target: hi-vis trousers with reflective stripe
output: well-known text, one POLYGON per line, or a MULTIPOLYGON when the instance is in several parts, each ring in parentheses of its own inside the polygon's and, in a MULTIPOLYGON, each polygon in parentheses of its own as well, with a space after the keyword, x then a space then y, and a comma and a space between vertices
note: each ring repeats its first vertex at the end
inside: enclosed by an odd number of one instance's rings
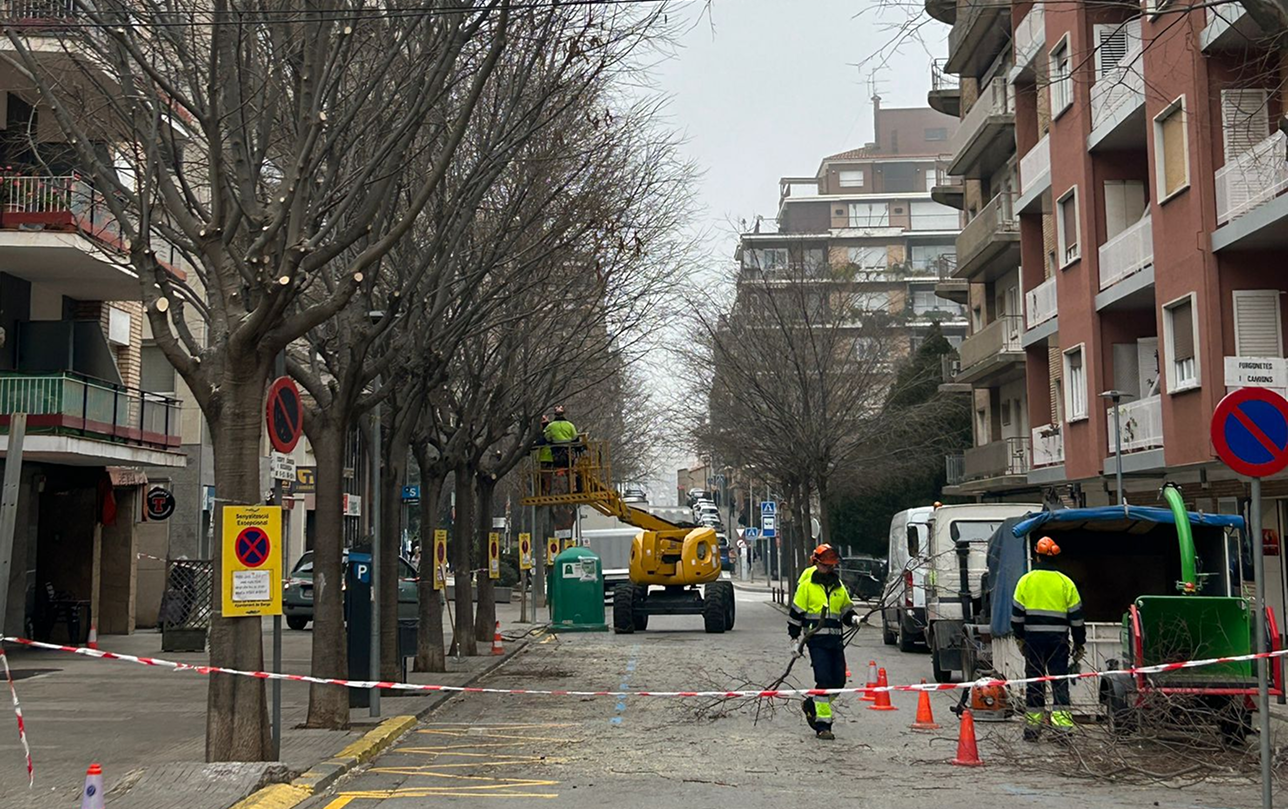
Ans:
MULTIPOLYGON (((845 671, 846 667, 843 646, 834 640, 830 641, 810 642, 808 648, 815 681, 815 688, 821 689, 840 688, 846 685, 845 671)), ((834 720, 832 707, 833 696, 819 696, 810 698, 813 702, 816 730, 829 730, 834 720)))
MULTIPOLYGON (((1025 677, 1030 678, 1049 675, 1058 677, 1069 673, 1070 649, 1066 635, 1047 632, 1025 632, 1025 677)), ((1072 727, 1070 689, 1068 680, 1057 680, 1052 683, 1053 707, 1051 724, 1055 727, 1072 727)), ((1026 685, 1026 720, 1030 726, 1040 725, 1044 716, 1046 683, 1032 682, 1026 685)))

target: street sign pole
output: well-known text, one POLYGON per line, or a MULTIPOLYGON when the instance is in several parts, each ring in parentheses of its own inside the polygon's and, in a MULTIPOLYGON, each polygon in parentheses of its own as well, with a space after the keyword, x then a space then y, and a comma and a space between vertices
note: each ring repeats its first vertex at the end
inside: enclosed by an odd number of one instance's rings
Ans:
MULTIPOLYGON (((282 716, 281 679, 274 679, 271 688, 272 711, 271 716, 271 747, 275 760, 281 761, 282 716)), ((283 619, 280 610, 273 618, 272 661, 272 672, 280 674, 282 670, 283 619)), ((288 556, 287 547, 288 541, 283 530, 284 535, 279 543, 282 563, 281 578, 285 578, 289 572, 287 565, 288 556)), ((273 486, 273 497, 275 505, 282 509, 283 487, 281 477, 274 475, 273 486)), ((285 374, 285 352, 279 352, 275 359, 275 376, 281 379, 285 374)), ((280 588, 283 582, 274 583, 280 588)), ((267 427, 272 431, 272 424, 267 427)))
MULTIPOLYGON (((1261 537, 1262 525, 1261 500, 1261 477, 1252 477, 1251 482, 1250 527, 1253 549, 1255 594, 1257 607, 1255 614, 1255 630, 1257 641, 1256 651, 1262 655, 1267 652, 1266 620, 1265 613, 1264 549, 1261 537)), ((1264 657, 1257 659, 1258 699, 1262 801, 1263 809, 1272 809, 1270 710, 1268 687, 1268 675, 1269 661, 1264 657)))

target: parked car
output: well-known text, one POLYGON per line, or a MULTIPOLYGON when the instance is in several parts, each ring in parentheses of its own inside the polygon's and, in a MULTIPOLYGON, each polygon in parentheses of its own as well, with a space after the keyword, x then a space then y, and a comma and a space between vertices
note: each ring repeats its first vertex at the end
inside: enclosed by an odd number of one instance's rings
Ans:
POLYGON ((706 491, 702 489, 690 489, 687 494, 687 501, 690 506, 694 505, 698 500, 710 500, 710 494, 706 491))
POLYGON ((622 498, 625 503, 648 503, 648 498, 647 493, 643 488, 636 486, 628 486, 623 489, 622 498))
POLYGON ((855 554, 842 556, 840 571, 841 579, 855 600, 868 600, 880 598, 887 578, 887 561, 868 555, 855 554))
MULTIPOLYGON (((290 574, 283 593, 283 610, 288 627, 294 630, 303 630, 313 618, 313 551, 306 551, 300 558, 290 574)), ((398 616, 401 620, 418 618, 417 573, 407 559, 399 558, 399 603, 398 616)), ((349 560, 349 552, 345 550, 343 558, 346 567, 349 560)), ((361 554, 361 557, 369 558, 368 554, 361 554)))

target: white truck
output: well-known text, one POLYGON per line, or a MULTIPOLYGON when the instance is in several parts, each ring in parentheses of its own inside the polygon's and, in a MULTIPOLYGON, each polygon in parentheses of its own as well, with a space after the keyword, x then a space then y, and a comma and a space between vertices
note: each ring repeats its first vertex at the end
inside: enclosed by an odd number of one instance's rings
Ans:
POLYGON ((964 603, 968 591, 974 612, 978 612, 983 594, 982 578, 987 569, 988 540, 1005 519, 1042 510, 1038 503, 991 503, 940 506, 930 517, 928 546, 924 550, 920 567, 925 581, 925 640, 931 651, 933 676, 938 683, 952 682, 953 672, 964 672, 963 643, 965 637, 964 603))
POLYGON ((930 522, 935 508, 928 506, 904 510, 895 514, 890 525, 888 543, 888 575, 882 598, 882 640, 889 645, 897 644, 901 651, 912 652, 925 638, 926 614, 924 553, 928 543, 930 522))

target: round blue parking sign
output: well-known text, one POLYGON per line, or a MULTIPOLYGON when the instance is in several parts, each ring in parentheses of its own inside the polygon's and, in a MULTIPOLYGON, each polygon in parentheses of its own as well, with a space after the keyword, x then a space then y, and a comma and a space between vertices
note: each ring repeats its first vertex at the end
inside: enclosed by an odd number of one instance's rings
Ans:
POLYGON ((1211 438, 1217 454, 1234 472, 1251 477, 1264 477, 1275 474, 1288 466, 1288 401, 1278 394, 1267 389, 1251 387, 1237 390, 1224 397, 1214 411, 1211 427, 1211 438))

